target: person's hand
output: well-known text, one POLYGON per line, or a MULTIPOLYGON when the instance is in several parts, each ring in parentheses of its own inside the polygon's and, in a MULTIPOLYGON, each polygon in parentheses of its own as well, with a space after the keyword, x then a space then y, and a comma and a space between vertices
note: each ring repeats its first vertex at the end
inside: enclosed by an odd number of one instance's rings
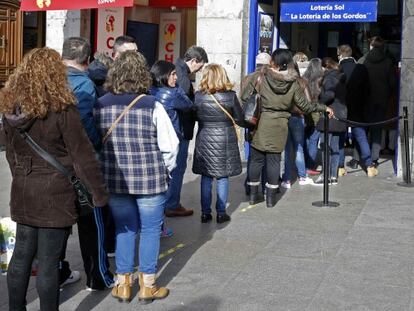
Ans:
POLYGON ((326 112, 327 112, 330 119, 334 116, 334 110, 330 107, 326 107, 326 112))

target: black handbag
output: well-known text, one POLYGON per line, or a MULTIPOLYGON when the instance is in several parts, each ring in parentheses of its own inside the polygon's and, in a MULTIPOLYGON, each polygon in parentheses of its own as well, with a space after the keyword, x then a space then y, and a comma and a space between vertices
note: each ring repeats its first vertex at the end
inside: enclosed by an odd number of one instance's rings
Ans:
POLYGON ((80 216, 84 216, 89 214, 93 212, 94 205, 93 201, 92 196, 86 187, 76 176, 71 174, 59 161, 47 152, 35 142, 27 132, 23 130, 19 130, 20 134, 22 137, 35 152, 42 158, 54 167, 61 173, 68 178, 73 187, 77 197, 78 211, 80 216))
POLYGON ((260 88, 264 75, 262 71, 258 77, 255 83, 254 88, 252 92, 249 97, 244 104, 243 108, 244 116, 244 121, 248 129, 252 131, 256 128, 259 122, 261 109, 261 101, 260 88))

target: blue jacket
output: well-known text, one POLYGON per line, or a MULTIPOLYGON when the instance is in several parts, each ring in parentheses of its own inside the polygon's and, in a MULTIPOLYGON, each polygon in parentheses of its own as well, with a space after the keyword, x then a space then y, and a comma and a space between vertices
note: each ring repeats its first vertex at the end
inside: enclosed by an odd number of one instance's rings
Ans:
POLYGON ((100 151, 102 140, 101 136, 99 135, 95 125, 93 114, 93 110, 96 103, 97 98, 94 84, 88 76, 88 72, 86 71, 84 72, 72 67, 68 67, 67 72, 68 80, 71 88, 77 100, 77 107, 80 114, 81 120, 85 130, 86 130, 87 134, 95 149, 100 151))
POLYGON ((164 107, 167 113, 170 118, 178 138, 180 140, 184 139, 183 127, 180 121, 179 115, 179 111, 189 111, 192 107, 193 103, 188 97, 183 90, 179 87, 172 88, 170 87, 152 87, 150 90, 151 95, 155 96, 156 100, 161 103, 164 107))

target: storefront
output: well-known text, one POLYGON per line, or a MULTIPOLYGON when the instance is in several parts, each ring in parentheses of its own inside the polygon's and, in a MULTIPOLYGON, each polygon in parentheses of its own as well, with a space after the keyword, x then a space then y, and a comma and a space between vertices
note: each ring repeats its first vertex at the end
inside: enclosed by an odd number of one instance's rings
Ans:
POLYGON ((310 1, 304 0, 300 1, 282 0, 252 0, 250 10, 250 34, 249 57, 249 71, 253 70, 255 66, 254 62, 255 56, 259 51, 268 51, 277 47, 288 48, 294 51, 302 51, 310 57, 336 57, 336 47, 340 44, 350 44, 354 49, 354 55, 357 59, 369 50, 368 38, 375 35, 383 37, 387 43, 387 51, 397 64, 401 58, 402 6, 402 0, 328 1, 310 1))

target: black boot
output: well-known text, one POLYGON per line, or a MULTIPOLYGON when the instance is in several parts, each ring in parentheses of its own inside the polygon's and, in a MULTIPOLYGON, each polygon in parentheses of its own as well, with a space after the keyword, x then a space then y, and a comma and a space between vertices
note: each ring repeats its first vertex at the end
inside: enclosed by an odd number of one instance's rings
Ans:
POLYGON ((252 205, 253 205, 259 202, 259 185, 251 185, 247 186, 250 188, 250 196, 249 204, 252 205))
POLYGON ((274 188, 266 187, 266 206, 269 208, 271 208, 275 206, 277 202, 276 198, 279 188, 274 188))

